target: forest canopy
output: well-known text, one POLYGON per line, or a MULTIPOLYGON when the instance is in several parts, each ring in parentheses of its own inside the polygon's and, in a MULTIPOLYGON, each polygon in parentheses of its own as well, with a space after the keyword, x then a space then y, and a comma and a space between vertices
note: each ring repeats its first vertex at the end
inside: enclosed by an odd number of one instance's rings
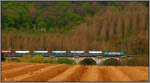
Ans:
POLYGON ((52 30, 55 28, 63 28, 65 29, 70 28, 74 25, 80 24, 82 20, 83 21, 85 16, 93 15, 96 13, 98 6, 99 5, 93 5, 92 2, 83 2, 85 3, 77 2, 2 2, 2 29, 8 29, 12 28, 17 29, 23 29, 30 30, 43 31, 41 30, 48 31, 52 30))
MULTIPOLYGON (((94 1, 84 2, 78 2, 74 1, 70 2, 65 1, 63 2, 2 2, 2 30, 17 29, 29 30, 42 31, 52 31, 56 29, 56 28, 60 28, 58 30, 61 28, 67 30, 71 28, 73 26, 77 25, 85 20, 84 18, 87 16, 92 16, 96 14, 96 13, 100 11, 103 13, 108 6, 112 6, 118 8, 123 8, 127 6, 125 5, 129 3, 127 2, 98 2, 94 1)), ((147 6, 147 3, 145 2, 141 3, 147 6)))

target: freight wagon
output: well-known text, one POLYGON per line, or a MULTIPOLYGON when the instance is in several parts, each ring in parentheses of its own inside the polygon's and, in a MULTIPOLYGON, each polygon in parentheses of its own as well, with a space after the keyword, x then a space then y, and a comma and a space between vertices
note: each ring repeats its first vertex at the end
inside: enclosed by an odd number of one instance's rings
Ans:
POLYGON ((34 55, 32 56, 37 55, 41 55, 45 57, 51 57, 49 56, 58 57, 95 57, 99 56, 106 57, 113 57, 124 56, 125 54, 125 52, 115 52, 101 51, 86 51, 88 52, 82 51, 2 51, 2 54, 6 57, 21 57, 27 55, 34 55))

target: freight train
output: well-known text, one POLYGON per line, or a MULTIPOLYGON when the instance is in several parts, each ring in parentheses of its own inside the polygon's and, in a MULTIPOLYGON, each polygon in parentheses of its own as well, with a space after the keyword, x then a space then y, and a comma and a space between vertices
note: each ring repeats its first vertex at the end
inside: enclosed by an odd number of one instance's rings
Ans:
POLYGON ((49 56, 60 57, 76 57, 74 56, 83 57, 95 57, 100 56, 109 57, 113 57, 124 56, 125 54, 125 52, 120 51, 122 52, 116 52, 102 51, 3 51, 0 53, 6 57, 20 57, 28 55, 34 55, 32 56, 37 55, 41 55, 45 57, 51 57, 49 56))

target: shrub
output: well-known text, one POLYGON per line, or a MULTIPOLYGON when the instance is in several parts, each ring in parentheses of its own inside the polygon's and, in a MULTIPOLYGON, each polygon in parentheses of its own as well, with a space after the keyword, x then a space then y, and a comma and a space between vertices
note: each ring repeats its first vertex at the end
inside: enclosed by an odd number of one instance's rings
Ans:
POLYGON ((36 55, 32 56, 30 55, 26 55, 24 56, 19 58, 19 60, 23 62, 27 62, 40 63, 54 63, 54 60, 49 58, 46 58, 41 55, 36 55))
POLYGON ((19 58, 18 59, 22 62, 31 62, 32 61, 32 57, 34 56, 29 55, 25 55, 19 58))
POLYGON ((32 57, 30 61, 31 62, 36 62, 40 63, 44 62, 44 57, 40 55, 36 55, 32 57))
POLYGON ((21 60, 19 58, 13 57, 14 58, 10 57, 12 58, 8 57, 5 57, 5 61, 8 62, 21 62, 21 60))
POLYGON ((102 62, 103 66, 104 65, 117 66, 121 64, 122 63, 118 60, 114 58, 109 58, 111 59, 108 59, 102 62))
POLYGON ((42 62, 45 63, 53 63, 53 61, 51 59, 47 58, 43 58, 42 62))
POLYGON ((82 65, 96 65, 96 62, 91 58, 86 58, 79 63, 82 65))
POLYGON ((20 62, 20 59, 18 58, 11 58, 10 61, 19 62, 20 62))
POLYGON ((45 58, 45 60, 43 61, 47 62, 48 60, 48 63, 55 64, 57 63, 57 60, 53 58, 45 58))
POLYGON ((52 58, 44 57, 41 55, 33 55, 35 56, 29 55, 24 55, 24 56, 17 58, 6 58, 6 61, 10 61, 21 62, 26 62, 39 63, 46 63, 55 64, 58 62, 56 60, 52 58))
POLYGON ((67 58, 58 58, 57 61, 58 64, 76 64, 75 61, 67 58))

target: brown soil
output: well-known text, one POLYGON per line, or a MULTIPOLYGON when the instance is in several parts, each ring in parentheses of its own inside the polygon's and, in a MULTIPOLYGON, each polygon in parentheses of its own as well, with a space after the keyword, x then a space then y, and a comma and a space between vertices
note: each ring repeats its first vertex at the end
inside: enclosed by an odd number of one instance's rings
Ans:
POLYGON ((51 81, 68 81, 72 82, 79 81, 86 81, 84 82, 93 81, 98 81, 96 82, 103 81, 114 81, 112 82, 121 81, 148 81, 148 67, 141 67, 121 66, 89 66, 73 65, 55 64, 49 64, 33 63, 11 62, 3 62, 2 65, 2 81, 18 81, 22 82, 29 81, 27 82, 36 81, 42 81, 40 82, 46 81, 44 82, 51 81))

